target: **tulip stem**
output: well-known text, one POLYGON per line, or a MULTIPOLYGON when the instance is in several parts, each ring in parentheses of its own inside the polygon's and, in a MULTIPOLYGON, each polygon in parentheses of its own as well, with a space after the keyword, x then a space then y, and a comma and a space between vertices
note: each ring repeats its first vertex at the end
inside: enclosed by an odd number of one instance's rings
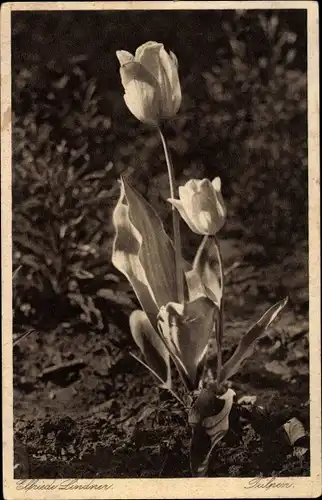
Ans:
POLYGON ((219 331, 217 337, 217 350, 218 348, 217 357, 217 371, 216 378, 219 383, 220 379, 221 372, 222 366, 222 343, 224 328, 224 278, 223 261, 221 252, 218 240, 215 235, 214 238, 216 249, 219 266, 220 277, 221 289, 221 293, 218 328, 219 331))
POLYGON ((198 248, 194 259, 193 267, 196 268, 199 264, 200 260, 206 244, 208 240, 208 235, 204 235, 204 236, 201 243, 198 248))
MULTIPOLYGON (((181 241, 180 232, 179 217, 176 208, 172 205, 171 209, 172 211, 173 233, 175 256, 176 278, 177 290, 179 304, 184 302, 184 287, 183 270, 181 248, 181 241)), ((160 127, 158 127, 159 132, 161 139, 163 147, 168 170, 169 181, 170 189, 170 198, 176 198, 175 179, 174 170, 171 155, 164 135, 160 127)))

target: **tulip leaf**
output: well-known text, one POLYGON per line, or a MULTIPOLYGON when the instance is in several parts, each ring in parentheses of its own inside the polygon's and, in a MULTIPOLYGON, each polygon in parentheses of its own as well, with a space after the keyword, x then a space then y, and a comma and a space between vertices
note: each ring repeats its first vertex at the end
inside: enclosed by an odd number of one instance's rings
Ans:
POLYGON ((159 335, 152 326, 146 314, 140 310, 136 310, 131 313, 130 320, 130 328, 134 339, 143 354, 148 366, 152 368, 152 369, 162 381, 162 387, 166 388, 171 388, 171 382, 170 359, 168 351, 163 342, 159 337, 159 335))
POLYGON ((172 301, 177 301, 177 294, 175 256, 173 245, 170 239, 165 232, 162 222, 153 208, 127 181, 123 180, 125 196, 128 204, 130 221, 140 236, 140 244, 138 254, 139 260, 141 265, 144 270, 148 285, 152 292, 158 308, 172 301))
POLYGON ((196 387, 197 383, 198 368, 204 359, 210 337, 218 310, 211 301, 206 297, 200 297, 195 300, 184 304, 169 303, 166 307, 161 308, 158 318, 158 324, 159 330, 162 334, 166 344, 170 346, 170 349, 181 362, 181 366, 190 382, 191 387, 196 387))
POLYGON ((193 270, 198 275, 205 290, 206 295, 218 306, 220 306, 222 291, 218 276, 216 269, 217 257, 216 243, 215 240, 209 238, 207 239, 203 239, 197 251, 193 264, 193 270))
POLYGON ((143 309, 147 314, 153 326, 155 326, 158 309, 154 299, 153 294, 149 286, 145 272, 139 258, 139 252, 141 244, 141 236, 136 229, 130 220, 129 215, 129 207, 126 203, 124 188, 122 183, 120 197, 113 213, 113 221, 116 233, 113 244, 112 262, 115 267, 126 276, 132 286, 143 309))
POLYGON ((190 448, 190 461, 192 476, 203 477, 207 475, 210 458, 215 447, 228 431, 229 427, 229 417, 232 406, 235 393, 231 388, 223 396, 218 396, 215 391, 213 386, 202 390, 196 400, 190 411, 189 418, 189 424, 193 427, 193 431, 190 448))
POLYGON ((222 369, 220 380, 221 383, 232 377, 239 369, 244 360, 252 355, 256 341, 265 334, 265 332, 270 325, 287 303, 288 297, 278 302, 266 311, 263 316, 259 319, 241 339, 235 351, 230 358, 225 364, 222 369))

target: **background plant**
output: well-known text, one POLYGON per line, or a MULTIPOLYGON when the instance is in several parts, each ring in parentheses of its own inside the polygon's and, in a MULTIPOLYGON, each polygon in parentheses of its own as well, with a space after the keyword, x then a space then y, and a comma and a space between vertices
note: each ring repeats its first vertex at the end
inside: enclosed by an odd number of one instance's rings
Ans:
POLYGON ((118 282, 117 277, 110 273, 110 265, 106 258, 108 250, 110 225, 109 212, 109 202, 117 186, 111 173, 113 165, 109 159, 109 147, 106 139, 110 126, 110 120, 99 112, 95 81, 77 64, 70 67, 69 73, 49 65, 38 72, 20 71, 16 81, 17 91, 14 96, 13 141, 14 146, 13 163, 13 250, 14 266, 21 265, 16 284, 16 314, 37 317, 37 321, 44 319, 41 312, 45 309, 46 320, 58 321, 69 315, 70 306, 79 311, 81 320, 103 329, 102 314, 94 302, 98 297, 113 301, 115 296, 112 289, 118 282))

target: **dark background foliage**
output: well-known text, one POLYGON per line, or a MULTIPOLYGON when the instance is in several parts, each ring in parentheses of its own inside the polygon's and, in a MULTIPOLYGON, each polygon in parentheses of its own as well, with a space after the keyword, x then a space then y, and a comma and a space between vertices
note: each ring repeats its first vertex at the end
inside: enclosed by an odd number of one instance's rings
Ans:
MULTIPOLYGON (((14 12, 12 20, 13 147, 13 222, 14 268, 23 265, 16 280, 15 317, 17 323, 45 323, 62 321, 75 313, 82 321, 104 329, 104 311, 131 307, 127 286, 110 264, 112 235, 111 212, 118 196, 118 178, 120 174, 130 175, 133 183, 158 209, 166 225, 170 227, 167 203, 168 189, 164 159, 159 139, 154 131, 136 121, 124 104, 115 51, 122 48, 132 51, 147 40, 161 41, 178 56, 183 93, 183 103, 179 115, 166 126, 178 179, 182 184, 186 179, 221 176, 230 217, 221 238, 234 237, 243 242, 261 243, 272 261, 279 255, 291 253, 296 242, 307 239, 307 124, 306 77, 306 20, 304 11, 277 11, 79 12, 14 12)), ((182 226, 185 236, 186 253, 191 256, 197 240, 182 226)))

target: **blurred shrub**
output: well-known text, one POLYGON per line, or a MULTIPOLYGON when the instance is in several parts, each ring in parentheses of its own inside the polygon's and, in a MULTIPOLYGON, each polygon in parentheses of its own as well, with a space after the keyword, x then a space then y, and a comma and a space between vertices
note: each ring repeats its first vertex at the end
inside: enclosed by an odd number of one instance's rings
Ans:
POLYGON ((13 108, 13 166, 12 179, 13 201, 13 267, 22 266, 17 277, 15 300, 16 319, 21 321, 21 314, 30 317, 37 315, 37 322, 43 319, 57 321, 70 316, 70 306, 74 307, 82 321, 93 324, 102 330, 104 322, 96 300, 114 303, 119 299, 113 291, 119 279, 111 273, 110 250, 111 221, 109 206, 114 202, 118 189, 112 164, 109 160, 109 147, 107 138, 111 123, 109 118, 100 114, 94 79, 89 78, 79 64, 71 65, 69 72, 49 65, 45 68, 32 71, 22 70, 16 78, 13 108))
POLYGON ((209 94, 213 100, 205 110, 205 116, 201 123, 201 136, 216 142, 218 153, 213 161, 226 179, 231 192, 230 204, 232 213, 238 215, 250 235, 259 237, 268 244, 292 244, 295 238, 305 238, 307 234, 307 115, 306 74, 292 65, 296 56, 295 44, 298 36, 280 25, 278 16, 274 14, 269 17, 258 14, 251 25, 248 18, 241 14, 234 23, 224 25, 227 36, 228 53, 224 54, 212 71, 204 74, 209 94), (252 43, 253 34, 262 41, 258 46, 252 43))

